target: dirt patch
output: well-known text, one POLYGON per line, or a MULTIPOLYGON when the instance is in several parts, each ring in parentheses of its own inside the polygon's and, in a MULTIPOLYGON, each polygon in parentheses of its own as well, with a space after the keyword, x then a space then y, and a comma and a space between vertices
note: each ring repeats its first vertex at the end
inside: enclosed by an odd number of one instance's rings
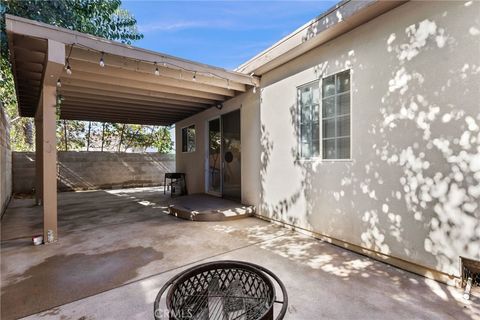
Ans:
POLYGON ((32 267, 16 278, 21 279, 17 282, 13 279, 9 279, 10 284, 2 288, 1 299, 1 320, 14 319, 37 313, 44 310, 67 303, 107 290, 114 288, 138 276, 137 270, 151 262, 163 259, 163 253, 157 251, 152 248, 133 247, 99 254, 88 255, 84 254, 60 255, 50 257, 43 262, 32 267))

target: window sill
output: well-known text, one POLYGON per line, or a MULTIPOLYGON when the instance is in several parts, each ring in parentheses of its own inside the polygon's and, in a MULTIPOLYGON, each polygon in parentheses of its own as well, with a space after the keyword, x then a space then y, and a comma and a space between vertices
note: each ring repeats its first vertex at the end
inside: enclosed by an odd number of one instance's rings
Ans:
POLYGON ((298 163, 314 163, 318 164, 325 163, 353 163, 354 161, 354 159, 326 159, 316 158, 313 158, 309 159, 297 159, 293 162, 298 163))

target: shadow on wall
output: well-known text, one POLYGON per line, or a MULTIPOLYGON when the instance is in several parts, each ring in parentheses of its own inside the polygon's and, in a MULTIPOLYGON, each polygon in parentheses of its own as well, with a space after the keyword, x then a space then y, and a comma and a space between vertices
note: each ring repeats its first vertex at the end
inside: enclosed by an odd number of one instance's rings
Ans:
MULTIPOLYGON (((58 175, 58 187, 60 191, 106 189, 163 185, 165 172, 175 172, 175 156, 170 154, 148 153, 126 153, 104 152, 81 152, 69 151, 58 153, 58 161, 57 165, 58 175)), ((14 193, 31 193, 35 188, 35 153, 14 152, 13 169, 14 193)))
MULTIPOLYGON (((468 59, 437 60, 439 64, 448 62, 448 67, 428 69, 423 62, 436 57, 453 57, 463 54, 457 43, 478 43, 480 32, 477 22, 465 23, 465 33, 455 38, 442 23, 450 13, 446 11, 437 20, 423 19, 414 24, 406 26, 403 33, 384 34, 385 48, 390 64, 383 67, 358 63, 355 50, 349 51, 329 66, 328 61, 312 66, 319 79, 329 71, 352 67, 354 98, 368 93, 358 91, 355 76, 368 70, 388 75, 388 81, 381 86, 383 91, 370 107, 378 110, 374 118, 361 118, 353 105, 353 138, 363 130, 363 142, 357 141, 353 146, 354 161, 337 165, 334 178, 330 173, 331 163, 296 161, 296 148, 292 149, 291 159, 296 171, 301 173, 301 180, 295 192, 274 203, 268 201, 268 176, 279 172, 271 172, 272 154, 277 142, 272 141, 268 128, 262 121, 261 134, 261 181, 262 187, 260 212, 273 218, 333 237, 346 234, 363 247, 416 262, 447 273, 458 274, 459 255, 480 260, 480 111, 478 99, 457 100, 459 96, 479 97, 480 64, 465 63, 468 59), (292 214, 292 209, 300 202, 304 201, 305 209, 299 223, 298 213, 292 214), (356 217, 361 217, 358 225, 354 225, 356 217)), ((292 128, 297 128, 297 107, 293 104, 290 108, 292 128)), ((454 4, 463 7, 458 11, 471 10, 472 2, 454 4)), ((380 88, 370 85, 371 95, 381 93, 380 88)))
POLYGON ((58 162, 58 188, 63 191, 76 190, 104 189, 117 188, 142 187, 159 185, 163 185, 165 172, 169 172, 174 171, 174 159, 171 155, 159 154, 92 152, 60 152, 58 162))

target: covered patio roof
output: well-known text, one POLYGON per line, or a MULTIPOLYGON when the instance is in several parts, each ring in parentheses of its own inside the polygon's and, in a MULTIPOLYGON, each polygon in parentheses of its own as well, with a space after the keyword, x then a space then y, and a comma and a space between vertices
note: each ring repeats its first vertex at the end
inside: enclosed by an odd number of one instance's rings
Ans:
POLYGON ((170 125, 222 102, 259 84, 259 79, 255 76, 198 63, 175 57, 142 49, 82 33, 6 14, 6 28, 9 44, 9 49, 16 89, 20 117, 35 117, 35 160, 36 182, 35 191, 36 203, 43 206, 43 235, 45 244, 58 241, 57 224, 57 181, 56 122, 58 112, 61 119, 95 121, 151 125, 170 125))
POLYGON ((254 76, 207 65, 143 49, 78 32, 6 14, 6 27, 9 41, 10 55, 16 86, 20 116, 34 117, 41 97, 42 85, 48 80, 56 83, 59 78, 61 86, 57 88, 57 95, 61 100, 60 119, 99 121, 155 125, 170 125, 212 106, 217 105, 239 93, 244 92, 250 87, 259 85, 259 79, 254 76), (59 57, 64 59, 64 67, 59 74, 47 74, 48 56, 55 55, 55 49, 59 57), (99 65, 102 58, 104 62, 104 68, 99 65))

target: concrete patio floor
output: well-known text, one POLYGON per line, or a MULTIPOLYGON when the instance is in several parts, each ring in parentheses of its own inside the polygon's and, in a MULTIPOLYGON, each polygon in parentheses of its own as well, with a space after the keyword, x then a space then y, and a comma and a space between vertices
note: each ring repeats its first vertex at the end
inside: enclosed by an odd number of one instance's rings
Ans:
POLYGON ((461 291, 294 232, 255 218, 218 222, 199 222, 182 220, 164 213, 171 198, 164 196, 161 188, 144 188, 59 194, 59 243, 35 247, 31 245, 31 235, 41 233, 42 219, 39 208, 33 205, 33 199, 14 199, 1 222, 1 320, 30 316, 27 319, 153 319, 153 302, 158 291, 165 281, 180 271, 197 263, 221 259, 232 259, 250 261, 268 267, 281 278, 287 287, 290 302, 286 319, 480 319, 480 301, 477 296, 467 303, 461 297, 461 291))

